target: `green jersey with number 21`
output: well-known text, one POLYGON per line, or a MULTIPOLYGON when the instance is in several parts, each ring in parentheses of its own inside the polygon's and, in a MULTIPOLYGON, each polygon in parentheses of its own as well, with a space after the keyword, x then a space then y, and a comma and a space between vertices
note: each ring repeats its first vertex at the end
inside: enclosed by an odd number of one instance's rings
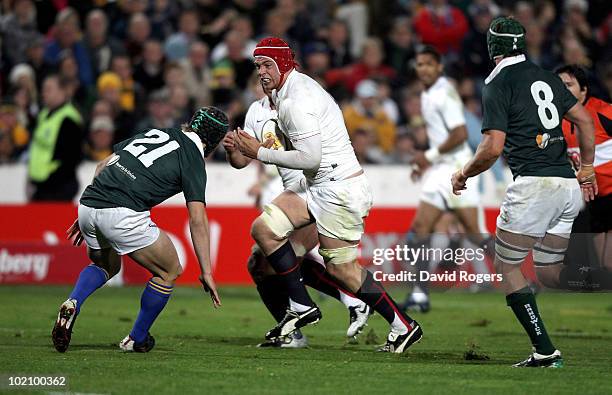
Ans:
POLYGON ((521 176, 554 176, 568 178, 576 177, 567 159, 566 146, 561 125, 562 119, 568 110, 576 104, 577 100, 565 86, 557 75, 541 68, 526 59, 523 54, 515 57, 506 58, 501 61, 486 80, 483 90, 483 118, 482 131, 500 130, 506 133, 504 154, 514 178, 521 176))
POLYGON ((206 172, 201 142, 195 133, 186 133, 177 127, 169 129, 153 129, 114 145, 114 155, 101 172, 85 190, 80 200, 81 204, 95 208, 126 207, 136 211, 146 211, 177 193, 184 192, 186 201, 205 201, 206 172))

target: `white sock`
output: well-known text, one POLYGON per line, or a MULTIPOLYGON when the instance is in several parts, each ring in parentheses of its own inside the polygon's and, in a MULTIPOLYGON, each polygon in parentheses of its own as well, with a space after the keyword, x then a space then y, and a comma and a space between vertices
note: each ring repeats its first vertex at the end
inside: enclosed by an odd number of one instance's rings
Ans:
POLYGON ((293 311, 300 312, 298 313, 304 312, 310 309, 311 309, 311 307, 296 302, 289 298, 289 305, 291 310, 293 311))
POLYGON ((419 303, 423 303, 428 301, 428 295, 424 292, 423 291, 420 286, 416 285, 415 285, 412 292, 411 297, 414 302, 419 303))
POLYGON ((364 302, 359 299, 353 297, 339 290, 340 294, 340 299, 343 304, 348 308, 362 305, 364 302))
POLYGON ((395 312, 395 317, 392 323, 391 324, 391 330, 395 333, 400 335, 404 334, 408 332, 408 329, 399 316, 395 312))

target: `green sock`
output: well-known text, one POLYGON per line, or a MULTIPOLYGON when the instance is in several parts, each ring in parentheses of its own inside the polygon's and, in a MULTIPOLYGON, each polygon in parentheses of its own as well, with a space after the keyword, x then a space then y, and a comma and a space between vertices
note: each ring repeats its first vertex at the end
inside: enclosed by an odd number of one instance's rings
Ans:
POLYGON ((550 355, 556 350, 551 341, 547 333, 539 313, 534 295, 529 287, 524 288, 506 296, 507 305, 511 307, 515 315, 531 339, 531 342, 537 353, 545 355, 550 355))

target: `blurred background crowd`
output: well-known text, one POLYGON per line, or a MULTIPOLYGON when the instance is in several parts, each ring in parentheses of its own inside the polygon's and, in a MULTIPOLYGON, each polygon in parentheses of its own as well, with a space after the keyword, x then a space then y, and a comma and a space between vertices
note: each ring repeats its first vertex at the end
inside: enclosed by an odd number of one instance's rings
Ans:
MULTIPOLYGON (((548 70, 565 63, 576 63, 588 69, 592 94, 608 101, 612 91, 612 4, 611 0, 461 1, 437 0, 173 0, 1 0, 0 41, 0 163, 28 162, 36 129, 67 103, 73 103, 64 115, 70 121, 57 138, 63 139, 53 154, 62 166, 75 167, 82 159, 99 161, 111 152, 112 145, 145 128, 179 126, 198 106, 215 105, 228 112, 232 128, 242 126, 247 108, 256 97, 258 80, 254 74, 252 51, 260 37, 275 36, 285 39, 295 50, 300 69, 321 83, 341 105, 357 156, 362 163, 408 164, 415 149, 426 149, 428 144, 420 109, 420 86, 413 71, 414 51, 419 44, 431 44, 443 54, 446 74, 456 82, 465 110, 471 145, 476 147, 480 139, 480 93, 483 82, 493 66, 487 55, 486 32, 491 19, 499 15, 514 15, 526 28, 528 58, 548 70)), ((225 160, 220 148, 211 160, 225 160)))

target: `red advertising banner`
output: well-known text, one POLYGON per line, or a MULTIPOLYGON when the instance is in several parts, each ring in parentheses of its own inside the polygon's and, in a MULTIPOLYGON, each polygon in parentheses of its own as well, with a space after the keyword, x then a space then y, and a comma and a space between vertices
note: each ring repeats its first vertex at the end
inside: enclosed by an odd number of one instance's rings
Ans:
MULTIPOLYGON (((32 283, 51 284, 69 284, 74 282, 82 268, 88 264, 85 247, 74 247, 65 239, 65 232, 77 216, 77 207, 71 204, 31 204, 14 206, 0 206, 0 284, 32 283)), ((249 234, 251 222, 259 215, 255 208, 241 207, 209 207, 207 211, 210 225, 211 249, 215 279, 220 284, 252 284, 246 268, 246 261, 250 253, 253 242, 249 234)), ((363 266, 371 266, 373 249, 392 247, 401 242, 414 216, 415 208, 374 208, 366 222, 366 231, 361 246, 363 266)), ((199 273, 199 266, 192 248, 186 208, 162 206, 152 210, 152 217, 159 227, 168 233, 176 248, 184 271, 177 283, 196 284, 199 273)), ((128 258, 124 256, 123 283, 138 284, 145 282, 151 275, 128 258)), ((486 210, 486 220, 489 231, 494 232, 497 210, 486 210)))

